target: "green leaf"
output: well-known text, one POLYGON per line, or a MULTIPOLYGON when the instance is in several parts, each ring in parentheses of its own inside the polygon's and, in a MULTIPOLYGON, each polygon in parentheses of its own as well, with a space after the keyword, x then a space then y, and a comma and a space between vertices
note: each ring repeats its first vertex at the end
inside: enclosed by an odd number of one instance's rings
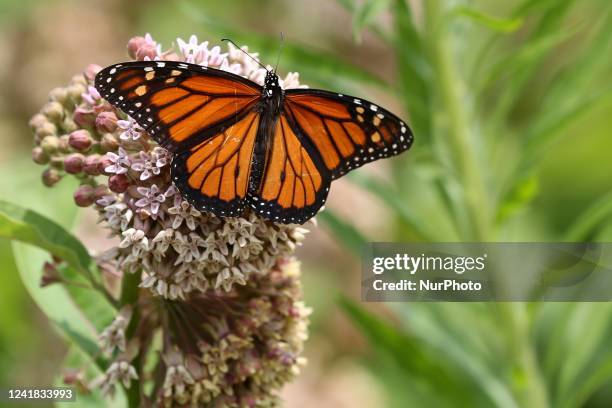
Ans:
POLYGON ((340 244, 351 250, 357 256, 361 256, 365 247, 369 243, 368 239, 351 224, 338 217, 335 213, 328 209, 327 209, 317 214, 316 218, 322 222, 336 237, 340 244))
POLYGON ((366 0, 363 4, 355 10, 353 18, 353 36, 357 42, 361 42, 361 33, 364 28, 369 25, 385 10, 386 10, 389 4, 389 0, 366 0))
POLYGON ((590 206, 580 215, 577 218, 569 228, 565 234, 565 240, 571 242, 580 242, 593 240, 596 236, 598 232, 612 216, 612 192, 610 192, 590 206))
POLYGON ((454 9, 454 14, 468 18, 474 22, 498 32, 509 33, 517 30, 523 25, 523 18, 519 17, 511 18, 499 18, 488 15, 476 9, 465 6, 461 6, 454 9))
POLYGON ((85 353, 102 369, 106 369, 108 362, 100 354, 97 344, 98 333, 95 327, 75 305, 68 292, 62 285, 55 284, 41 289, 40 284, 42 264, 49 259, 48 253, 36 248, 17 242, 13 242, 13 251, 15 259, 22 281, 30 295, 50 320, 70 342, 76 345, 85 353))
POLYGON ((340 304, 344 311, 359 328, 368 340, 377 356, 387 356, 394 360, 404 377, 405 384, 423 378, 428 379, 422 386, 426 387, 425 392, 430 396, 437 396, 444 406, 475 406, 481 395, 475 392, 471 393, 472 385, 465 381, 466 377, 445 360, 441 360, 436 352, 428 348, 426 344, 403 332, 394 325, 390 324, 370 313, 354 302, 345 298, 340 298, 340 304), (445 390, 442 394, 438 390, 445 390))
POLYGON ((0 201, 0 236, 13 240, 21 241, 39 247, 60 258, 81 273, 90 278, 92 261, 86 249, 79 240, 62 227, 49 219, 32 211, 4 201, 0 201))

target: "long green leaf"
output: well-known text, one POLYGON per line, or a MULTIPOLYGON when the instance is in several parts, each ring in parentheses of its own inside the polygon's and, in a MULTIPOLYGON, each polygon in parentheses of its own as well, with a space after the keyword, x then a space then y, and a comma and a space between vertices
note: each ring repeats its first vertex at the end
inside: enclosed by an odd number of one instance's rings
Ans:
POLYGON ((419 378, 426 378, 429 393, 436 393, 443 388, 444 392, 440 397, 442 401, 451 406, 474 406, 480 395, 465 392, 472 387, 458 371, 454 371, 447 361, 440 360, 435 352, 429 351, 425 344, 410 336, 381 319, 368 312, 360 306, 346 298, 342 298, 339 304, 367 338, 376 354, 389 355, 394 359, 405 377, 406 382, 415 381, 419 378))
POLYGON ((22 281, 30 295, 51 321, 69 341, 76 345, 94 361, 103 371, 109 363, 100 354, 97 344, 97 337, 98 333, 95 327, 75 305, 69 294, 62 285, 53 285, 43 288, 39 286, 42 265, 48 258, 48 254, 42 250, 17 242, 13 242, 13 250, 16 262, 22 281))
POLYGON ((459 6, 453 11, 456 15, 468 18, 474 22, 495 31, 506 33, 513 32, 519 29, 523 23, 523 18, 519 17, 511 18, 500 18, 491 16, 473 8, 465 6, 459 6))
POLYGON ((565 240, 569 242, 578 242, 592 240, 596 237, 597 232, 608 222, 612 219, 612 192, 610 192, 597 201, 585 210, 570 226, 565 234, 565 240))
POLYGON ((84 275, 90 277, 92 261, 85 247, 75 237, 62 227, 49 219, 32 211, 4 201, 0 201, 0 236, 6 238, 23 242, 39 247, 60 258, 84 275))

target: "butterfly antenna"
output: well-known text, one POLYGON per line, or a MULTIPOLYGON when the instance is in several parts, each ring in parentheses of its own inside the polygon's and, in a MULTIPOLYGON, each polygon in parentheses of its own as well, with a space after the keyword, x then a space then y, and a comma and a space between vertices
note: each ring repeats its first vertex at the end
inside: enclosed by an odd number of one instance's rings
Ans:
POLYGON ((252 56, 247 52, 240 47, 233 41, 230 39, 224 38, 220 40, 222 41, 226 41, 230 43, 235 46, 235 47, 246 55, 258 64, 267 71, 269 70, 258 60, 252 56))
POLYGON ((284 36, 282 30, 280 33, 280 40, 279 49, 275 66, 274 71, 276 74, 278 66, 284 43, 284 36))

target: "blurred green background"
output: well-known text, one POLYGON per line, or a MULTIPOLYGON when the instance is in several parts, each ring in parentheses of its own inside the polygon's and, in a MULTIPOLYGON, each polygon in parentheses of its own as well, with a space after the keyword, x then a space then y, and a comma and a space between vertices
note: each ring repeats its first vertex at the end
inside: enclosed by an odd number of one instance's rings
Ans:
MULTIPOLYGON (((365 241, 612 241, 612 2, 605 0, 510 0, 505 2, 445 0, 186 1, 136 1, 0 0, 0 129, 4 146, 0 150, 0 190, 3 198, 62 220, 72 217, 71 188, 66 180, 51 191, 41 186, 39 168, 30 161, 31 135, 26 122, 44 103, 49 89, 63 85, 90 63, 105 65, 127 59, 125 44, 130 37, 148 32, 167 49, 177 37, 188 38, 191 33, 214 44, 226 36, 259 52, 263 62, 275 62, 281 30, 287 38, 279 72, 299 71, 302 83, 371 99, 404 117, 413 129, 417 140, 410 152, 392 160, 373 164, 334 183, 326 209, 298 254, 302 262, 306 302, 315 309, 306 353, 310 363, 299 378, 282 392, 288 407, 405 407, 409 406, 612 407, 612 307, 608 304, 360 304, 359 249, 365 241)), ((68 347, 31 299, 14 265, 10 243, 0 240, 0 387, 50 385, 55 380, 68 347)), ((96 228, 93 212, 81 211, 75 231, 92 249, 108 246, 96 228)))

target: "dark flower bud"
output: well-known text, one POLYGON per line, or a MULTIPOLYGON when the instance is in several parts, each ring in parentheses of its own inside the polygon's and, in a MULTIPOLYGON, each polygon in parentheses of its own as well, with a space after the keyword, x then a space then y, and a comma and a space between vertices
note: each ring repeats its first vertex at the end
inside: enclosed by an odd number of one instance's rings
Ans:
POLYGON ((94 192, 94 198, 96 201, 100 199, 109 194, 109 191, 107 186, 105 185, 99 185, 95 187, 94 192))
POLYGON ((100 156, 96 154, 92 155, 86 156, 83 164, 83 172, 88 175, 95 176, 100 174, 99 165, 100 167, 100 156))
POLYGON ((80 129, 73 132, 69 135, 69 145, 73 148, 78 151, 82 151, 82 152, 86 151, 91 147, 92 143, 92 139, 89 132, 84 129, 80 129))
POLYGON ((116 136, 110 133, 105 133, 102 137, 100 142, 100 146, 103 151, 106 152, 111 151, 115 151, 119 148, 119 143, 116 136))
POLYGON ((128 177, 124 174, 115 174, 110 177, 108 184, 110 190, 117 193, 122 193, 126 191, 130 184, 128 177))
POLYGON ((32 149, 32 158, 35 163, 40 164, 45 164, 49 162, 49 157, 40 146, 38 146, 32 149))
POLYGON ((90 185, 81 185, 73 194, 74 201, 77 206, 83 207, 87 207, 91 205, 95 202, 95 189, 90 185))
POLYGON ((83 154, 75 153, 68 156, 64 159, 64 169, 67 173, 72 174, 77 174, 81 172, 83 168, 84 158, 83 154))
POLYGON ((43 271, 40 282, 40 287, 45 287, 51 284, 60 282, 62 281, 61 277, 58 272, 55 264, 49 262, 45 262, 43 266, 43 271))
POLYGON ((59 172, 55 169, 51 168, 49 168, 42 173, 42 180, 44 185, 48 187, 51 187, 61 180, 61 176, 59 172))
POLYGON ((101 112, 96 118, 95 123, 96 127, 101 133, 112 132, 117 129, 117 118, 114 112, 110 111, 101 112))
POLYGON ((79 107, 73 112, 73 119, 76 124, 81 127, 87 127, 92 126, 96 118, 94 113, 92 110, 79 107))

